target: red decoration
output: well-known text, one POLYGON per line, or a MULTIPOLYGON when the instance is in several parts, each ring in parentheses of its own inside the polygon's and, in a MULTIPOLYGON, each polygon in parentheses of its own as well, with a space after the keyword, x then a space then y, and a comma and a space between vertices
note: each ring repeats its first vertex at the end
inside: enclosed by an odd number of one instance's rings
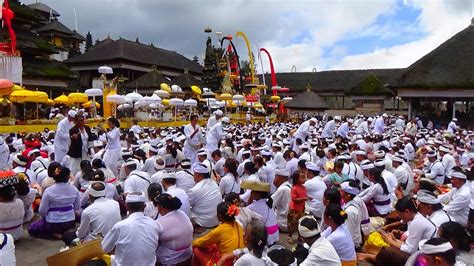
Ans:
POLYGON ((239 209, 237 205, 233 204, 232 204, 228 207, 227 214, 229 216, 234 217, 238 215, 240 210, 239 209))
POLYGON ((10 44, 8 43, 0 43, 0 51, 2 51, 8 54, 15 54, 16 48, 16 35, 12 27, 12 20, 14 17, 14 13, 9 7, 9 5, 8 0, 4 0, 4 5, 2 8, 2 19, 8 30, 10 38, 10 44))

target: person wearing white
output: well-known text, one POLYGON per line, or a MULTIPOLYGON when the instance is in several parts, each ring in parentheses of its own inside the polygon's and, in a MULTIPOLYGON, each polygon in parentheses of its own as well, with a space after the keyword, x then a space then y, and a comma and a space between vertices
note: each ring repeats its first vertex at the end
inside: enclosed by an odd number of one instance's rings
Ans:
MULTIPOLYGON (((303 142, 305 142, 306 137, 309 136, 310 132, 310 128, 311 126, 315 126, 317 122, 316 118, 312 118, 302 123, 301 123, 294 135, 295 139, 299 138, 303 142)), ((296 146, 292 147, 295 149, 296 146)))
POLYGON ((288 170, 284 169, 278 169, 275 174, 274 184, 277 190, 271 195, 273 202, 272 209, 275 211, 277 222, 280 231, 284 232, 288 232, 287 226, 288 210, 291 199, 291 185, 289 181, 288 183, 289 174, 288 170))
POLYGON ((334 133, 336 126, 336 119, 340 121, 340 119, 339 117, 335 117, 335 119, 328 121, 325 125, 321 134, 321 138, 334 138, 334 133))
POLYGON ((125 167, 124 169, 126 173, 127 177, 124 183, 124 193, 135 192, 143 192, 147 196, 147 189, 150 183, 150 179, 149 175, 145 172, 140 171, 136 170, 137 166, 135 161, 129 159, 124 163, 125 167))
POLYGON ((451 133, 452 134, 453 134, 458 131, 458 126, 456 125, 457 119, 455 118, 454 117, 448 125, 447 128, 447 132, 451 133))
POLYGON ((408 222, 408 227, 407 231, 408 233, 408 237, 405 241, 405 243, 401 245, 400 250, 409 254, 415 253, 418 249, 419 243, 421 240, 428 239, 432 238, 435 234, 436 229, 434 224, 424 217, 420 213, 416 213, 416 214, 412 220, 408 222))
POLYGON ((329 227, 321 233, 321 236, 326 238, 332 245, 336 251, 341 261, 352 261, 356 260, 356 253, 354 248, 354 244, 352 241, 352 237, 345 224, 337 226, 334 231, 331 227, 329 227))
POLYGON ((404 118, 403 116, 399 116, 395 122, 395 127, 398 131, 403 132, 404 132, 405 127, 405 123, 404 118))
POLYGON ((191 167, 191 163, 189 159, 184 159, 186 160, 181 161, 181 169, 179 170, 175 173, 176 179, 176 185, 177 187, 183 189, 188 195, 190 188, 194 187, 195 183, 193 175, 193 173, 190 168, 191 167))
POLYGON ((444 210, 443 210, 439 200, 435 194, 429 191, 421 189, 417 192, 416 197, 418 204, 417 208, 419 212, 431 221, 436 227, 437 232, 441 225, 447 222, 454 221, 454 219, 444 210))
POLYGON ((156 259, 156 251, 158 246, 159 236, 159 228, 158 223, 149 217, 143 214, 146 200, 146 196, 142 193, 133 192, 128 195, 126 201, 130 214, 126 219, 119 222, 114 225, 110 232, 106 235, 102 241, 102 249, 107 253, 114 251, 114 256, 112 265, 123 266, 151 266, 155 265, 156 259))
POLYGON ((142 129, 138 124, 138 120, 134 120, 133 122, 133 126, 130 129, 130 131, 134 133, 136 135, 140 135, 138 134, 142 133, 142 129))
POLYGON ((1 246, 0 251, 0 261, 2 266, 15 266, 16 264, 15 249, 14 239, 11 234, 0 233, 0 242, 1 246))
POLYGON ((455 219, 455 221, 466 227, 467 223, 468 223, 469 207, 471 199, 471 185, 469 181, 467 181, 467 176, 460 172, 454 171, 450 176, 453 187, 451 191, 446 193, 439 196, 440 202, 445 204, 444 209, 449 215, 455 219))
POLYGON ((229 118, 225 117, 224 117, 221 122, 219 122, 209 129, 209 130, 206 135, 206 149, 211 153, 219 148, 219 144, 224 135, 223 127, 229 123, 230 122, 229 118))
POLYGON ((145 161, 142 167, 141 166, 141 171, 145 172, 150 176, 152 176, 157 171, 154 166, 155 162, 158 157, 158 148, 155 146, 150 146, 149 151, 149 156, 145 161))
POLYGON ((322 180, 319 175, 320 169, 315 163, 307 162, 306 167, 308 171, 307 174, 307 180, 304 184, 305 188, 306 186, 307 195, 310 199, 305 202, 305 210, 310 212, 314 217, 321 219, 322 217, 324 208, 323 201, 324 192, 327 188, 326 184, 322 180))
POLYGON ((348 134, 348 133, 353 122, 353 120, 352 119, 348 119, 348 120, 340 125, 337 131, 337 136, 339 136, 343 138, 347 138, 348 134))
POLYGON ((304 261, 299 265, 307 266, 318 265, 337 266, 341 265, 341 261, 334 247, 326 238, 321 235, 320 227, 318 223, 313 217, 309 216, 303 216, 299 221, 298 230, 299 234, 302 238, 306 245, 310 246, 308 255, 304 261))
POLYGON ((378 134, 382 135, 384 133, 385 129, 385 119, 389 117, 385 114, 381 115, 383 116, 378 117, 375 121, 375 123, 373 131, 374 134, 378 134))
POLYGON ((3 138, 3 137, 0 136, 0 169, 4 169, 4 170, 9 169, 12 167, 8 164, 10 152, 9 147, 5 142, 3 138))
POLYGON ((367 219, 368 217, 367 209, 361 209, 360 206, 354 199, 356 198, 361 199, 357 197, 360 191, 355 181, 352 180, 341 183, 341 196, 345 203, 341 208, 347 213, 347 220, 344 222, 351 235, 355 247, 360 247, 362 243, 363 237, 362 239, 361 225, 367 221, 363 221, 363 218, 367 219))
MULTIPOLYGON (((197 163, 197 151, 201 148, 202 130, 197 123, 198 121, 198 115, 191 115, 191 123, 184 127, 184 134, 186 138, 183 148, 184 153, 186 157, 191 160, 191 164, 197 163)), ((209 124, 211 119, 208 119, 208 126, 209 124)))
MULTIPOLYGON (((356 128, 355 133, 357 134, 366 135, 370 134, 369 127, 369 121, 364 121, 356 128)), ((364 147, 359 147, 362 149, 364 149, 364 147)))
POLYGON ((456 166, 456 163, 454 157, 450 154, 450 150, 446 147, 445 146, 441 146, 439 149, 439 154, 441 158, 441 161, 444 167, 445 171, 445 176, 449 176, 451 174, 452 170, 452 168, 456 166))
POLYGON ((181 206, 179 210, 180 210, 188 216, 190 216, 190 207, 189 200, 188 196, 184 190, 176 187, 176 177, 174 173, 166 173, 163 177, 161 183, 163 188, 166 192, 166 193, 172 195, 170 196, 177 197, 181 202, 181 206))
POLYGON ((81 221, 76 233, 76 235, 80 240, 88 241, 96 239, 106 235, 112 228, 115 224, 121 220, 119 203, 111 199, 105 198, 106 191, 105 184, 101 182, 93 182, 87 190, 89 195, 89 199, 93 203, 86 208, 85 208, 81 215, 81 221))
POLYGON ((395 170, 394 174, 397 180, 398 180, 398 184, 402 187, 404 196, 407 196, 411 191, 410 187, 408 186, 409 178, 409 174, 404 166, 402 165, 404 161, 402 157, 395 156, 392 160, 393 168, 394 166, 395 170))
MULTIPOLYGON (((236 170, 236 166, 235 169, 234 173, 233 173, 228 170, 226 170, 226 172, 224 176, 221 180, 219 184, 219 188, 221 193, 223 196, 228 194, 232 192, 239 194, 240 192, 240 180, 236 174, 237 174, 236 170)), ((226 166, 224 169, 228 169, 226 166)))
POLYGON ((437 155, 435 151, 431 151, 426 154, 427 160, 428 158, 429 163, 425 169, 423 170, 425 177, 431 180, 433 180, 438 184, 440 185, 444 183, 445 177, 445 169, 443 164, 437 159, 437 155))
POLYGON ((104 163, 114 174, 116 177, 118 174, 118 162, 120 155, 121 146, 120 141, 120 128, 119 130, 120 125, 119 121, 113 117, 109 117, 107 121, 110 131, 105 134, 107 142, 105 149, 103 160, 104 163))
POLYGON ((218 110, 214 112, 214 116, 211 116, 208 120, 206 127, 207 127, 207 130, 210 130, 213 126, 219 122, 223 114, 224 113, 220 110, 218 110))
POLYGON ((70 136, 69 132, 73 125, 74 117, 76 116, 77 112, 73 110, 70 110, 67 117, 63 119, 58 123, 54 141, 54 155, 55 161, 61 163, 63 159, 66 155, 69 149, 70 141, 70 136))
POLYGON ((200 163, 193 166, 195 185, 189 192, 189 201, 191 209, 191 216, 196 224, 202 227, 206 227, 208 228, 216 226, 218 224, 217 213, 217 205, 223 200, 218 186, 216 182, 212 180, 208 169, 206 165, 200 163))

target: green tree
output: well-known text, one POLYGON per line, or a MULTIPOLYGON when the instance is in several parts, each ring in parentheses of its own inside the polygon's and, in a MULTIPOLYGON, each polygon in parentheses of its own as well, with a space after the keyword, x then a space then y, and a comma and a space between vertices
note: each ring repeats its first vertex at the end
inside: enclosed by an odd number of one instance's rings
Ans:
POLYGON ((90 32, 91 31, 89 31, 86 36, 85 47, 85 52, 87 52, 93 45, 92 36, 90 32))
POLYGON ((192 60, 194 62, 199 64, 199 58, 196 56, 194 56, 192 60))

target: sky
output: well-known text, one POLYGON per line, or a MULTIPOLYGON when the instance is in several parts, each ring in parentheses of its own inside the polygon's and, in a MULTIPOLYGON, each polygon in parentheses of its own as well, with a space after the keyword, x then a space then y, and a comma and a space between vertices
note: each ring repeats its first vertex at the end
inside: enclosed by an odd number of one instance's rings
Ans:
MULTIPOLYGON (((175 51, 191 58, 197 55, 202 64, 208 34, 203 31, 208 26, 214 31, 210 34, 214 44, 218 46, 218 38, 215 32, 222 32, 224 36, 232 35, 241 60, 249 60, 248 52, 243 39, 234 35, 240 30, 246 34, 251 44, 253 53, 257 56, 259 48, 265 48, 270 52, 277 72, 290 72, 294 65, 297 72, 348 69, 392 68, 402 68, 407 67, 460 31, 469 26, 474 13, 473 0, 266 0, 66 0, 23 0, 26 4, 40 2, 47 4, 61 14, 59 20, 72 29, 74 28, 74 8, 77 15, 77 30, 84 35, 90 30, 94 40, 109 37, 116 39, 120 37, 132 40, 139 38, 140 42, 175 51)), ((261 57, 265 73, 269 71, 268 58, 263 53, 261 57)), ((257 73, 263 73, 259 62, 257 62, 257 73)))

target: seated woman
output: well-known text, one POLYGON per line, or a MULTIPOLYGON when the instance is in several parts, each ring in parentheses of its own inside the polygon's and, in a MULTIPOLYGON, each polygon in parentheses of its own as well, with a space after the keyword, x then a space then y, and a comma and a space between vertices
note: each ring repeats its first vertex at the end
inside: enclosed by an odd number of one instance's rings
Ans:
MULTIPOLYGON (((217 227, 205 235, 196 239, 192 243, 194 255, 194 265, 206 265, 210 262, 214 263, 218 261, 223 254, 231 253, 235 250, 245 247, 243 236, 244 233, 242 227, 236 222, 235 217, 238 213, 238 207, 227 202, 221 202, 217 207, 217 217, 220 223, 217 227)), ((226 265, 232 265, 232 260, 226 261, 226 265)))
POLYGON ((351 234, 344 223, 347 218, 347 214, 343 211, 340 205, 335 204, 331 204, 325 208, 323 219, 324 223, 329 227, 320 234, 327 239, 333 246, 340 259, 343 266, 349 265, 354 266, 357 264, 355 248, 353 243, 351 234))
POLYGON ((408 224, 406 234, 404 234, 409 236, 404 241, 400 240, 396 232, 389 233, 384 230, 379 230, 379 232, 386 243, 390 245, 390 247, 382 249, 375 258, 376 264, 385 263, 388 265, 404 265, 411 254, 415 253, 418 249, 421 240, 429 239, 435 236, 436 226, 421 214, 417 212, 417 209, 413 200, 409 198, 401 198, 394 207, 399 212, 403 224, 408 224))
POLYGON ((155 183, 151 183, 148 187, 147 190, 148 200, 145 205, 144 215, 149 217, 155 220, 159 217, 159 213, 157 209, 156 204, 154 200, 156 198, 162 194, 162 188, 160 184, 155 183))
POLYGON ((38 193, 36 189, 32 188, 29 187, 28 177, 23 173, 18 173, 19 183, 15 184, 15 188, 17 197, 18 198, 23 202, 24 206, 24 218, 23 222, 29 222, 33 218, 34 214, 32 205, 36 198, 37 194, 38 193))
POLYGON ((241 205, 239 194, 232 192, 225 196, 224 201, 237 206, 239 209, 239 214, 235 217, 237 222, 243 227, 241 228, 246 228, 247 224, 251 223, 252 221, 257 220, 263 221, 263 219, 260 215, 246 207, 241 205))
POLYGON ((428 265, 443 265, 454 266, 456 262, 456 254, 454 249, 452 245, 447 240, 440 238, 431 238, 430 240, 424 241, 420 243, 420 250, 416 253, 411 256, 405 265, 407 266, 428 265))
POLYGON ((335 186, 335 187, 339 187, 341 183, 349 178, 348 174, 342 173, 342 171, 344 167, 344 161, 342 160, 338 160, 338 161, 334 163, 334 172, 327 175, 323 178, 323 180, 329 188, 330 187, 335 186))
POLYGON ((269 194, 270 190, 270 184, 256 181, 250 181, 246 180, 241 183, 241 188, 249 189, 251 191, 250 195, 248 208, 263 217, 268 236, 267 245, 272 246, 279 238, 279 233, 278 226, 276 218, 276 214, 272 208, 273 203, 272 199, 269 194))
POLYGON ((474 255, 471 250, 470 238, 465 229, 460 224, 456 222, 451 221, 443 224, 439 227, 438 232, 438 236, 450 242, 452 246, 456 253, 456 265, 470 265, 474 260, 474 255))
POLYGON ((81 210, 79 191, 72 185, 68 183, 70 176, 70 170, 63 165, 55 170, 53 177, 55 184, 50 187, 44 192, 39 208, 39 212, 43 218, 30 224, 28 231, 31 236, 41 238, 50 238, 52 237, 61 239, 64 232, 74 227, 75 226, 76 212, 81 210))
POLYGON ((111 168, 110 170, 101 159, 94 159, 91 164, 94 171, 101 171, 104 173, 105 181, 105 182, 115 184, 113 185, 117 185, 118 181, 111 168))
POLYGON ((366 204, 368 211, 370 217, 383 216, 387 215, 392 209, 390 195, 387 185, 382 175, 382 170, 377 168, 373 168, 369 170, 369 180, 374 183, 371 186, 360 193, 359 196, 366 204))
POLYGON ((157 261, 162 265, 191 265, 192 249, 191 245, 193 240, 193 227, 188 216, 184 212, 180 211, 181 203, 180 199, 167 194, 162 194, 154 198, 154 202, 160 215, 157 220, 160 230, 158 247, 156 253, 157 261))
MULTIPOLYGON (((113 184, 109 183, 105 183, 106 185, 106 193, 105 198, 112 199, 117 201, 121 198, 120 197, 116 188, 113 184)), ((98 170, 92 173, 90 182, 84 187, 89 187, 90 183, 99 181, 101 182, 105 182, 105 178, 104 173, 100 170, 98 170)), ((87 207, 89 194, 88 194, 87 190, 82 194, 81 199, 81 206, 83 207, 87 207)))
POLYGON ((14 197, 16 194, 14 184, 18 182, 18 177, 16 173, 12 171, 0 171, 0 233, 10 234, 16 240, 20 239, 23 233, 22 227, 24 218, 25 210, 23 202, 19 199, 14 197))
POLYGON ((80 192, 81 194, 85 192, 87 189, 91 180, 92 180, 92 176, 94 171, 89 161, 88 160, 84 160, 80 162, 80 171, 77 172, 74 179, 72 183, 80 192))

